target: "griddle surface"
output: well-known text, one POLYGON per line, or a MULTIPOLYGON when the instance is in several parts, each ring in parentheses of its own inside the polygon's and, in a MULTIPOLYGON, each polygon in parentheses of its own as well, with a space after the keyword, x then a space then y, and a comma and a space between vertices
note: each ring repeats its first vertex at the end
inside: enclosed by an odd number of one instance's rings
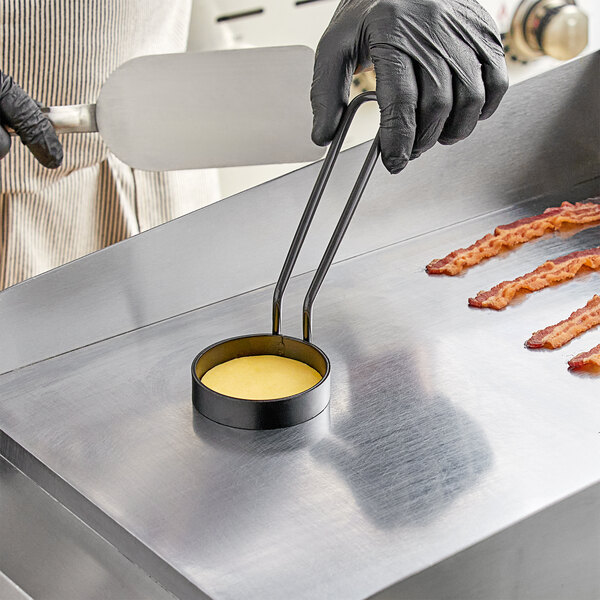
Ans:
MULTIPOLYGON (((599 226, 568 237, 552 234, 485 262, 457 277, 429 277, 423 270, 428 261, 474 241, 497 226, 540 211, 557 200, 543 197, 333 265, 315 305, 314 340, 332 359, 332 389, 330 411, 305 424, 287 430, 251 432, 228 429, 205 420, 191 409, 189 364, 199 350, 221 338, 269 330, 271 286, 104 341, 2 376, 0 416, 6 444, 20 447, 46 465, 38 476, 85 514, 135 562, 170 566, 163 580, 189 582, 213 598, 363 598, 434 563, 599 480, 600 379, 567 372, 568 358, 599 343, 600 329, 592 330, 557 351, 529 351, 522 345, 532 332, 563 319, 600 290, 600 274, 588 273, 562 285, 531 294, 500 312, 469 308, 466 298, 499 282, 532 270, 546 259, 599 244, 599 226)), ((292 278, 284 309, 284 332, 299 336, 301 302, 311 275, 292 278)))

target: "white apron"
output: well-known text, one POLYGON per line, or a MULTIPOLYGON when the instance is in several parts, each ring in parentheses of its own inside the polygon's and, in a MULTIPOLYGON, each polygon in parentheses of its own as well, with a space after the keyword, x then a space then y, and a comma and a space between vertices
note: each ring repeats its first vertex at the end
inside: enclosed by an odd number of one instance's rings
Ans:
MULTIPOLYGON (((121 240, 217 200, 218 187, 216 171, 153 173, 130 169, 109 152, 97 134, 59 135, 64 147, 64 162, 59 169, 49 170, 39 165, 19 140, 15 140, 8 156, 0 162, 0 289, 121 240)), ((45 105, 63 105, 95 102, 102 83, 116 67, 135 56, 186 51, 192 0, 3 0, 0 4, 0 70, 9 75, 35 99, 45 105)))

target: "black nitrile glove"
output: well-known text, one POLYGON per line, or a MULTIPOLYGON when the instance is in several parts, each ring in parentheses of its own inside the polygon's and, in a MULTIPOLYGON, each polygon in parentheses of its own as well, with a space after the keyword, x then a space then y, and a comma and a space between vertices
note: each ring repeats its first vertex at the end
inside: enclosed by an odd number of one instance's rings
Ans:
POLYGON ((467 137, 473 130, 478 120, 488 118, 496 109, 508 86, 508 81, 502 43, 492 18, 475 0, 342 0, 317 47, 311 96, 314 117, 312 136, 314 142, 322 146, 331 141, 347 103, 351 81, 356 68, 364 69, 373 64, 376 74, 377 95, 381 116, 380 122, 382 159, 389 172, 396 173, 405 167, 409 159, 417 157, 436 143, 451 144, 467 137))
MULTIPOLYGON (((38 105, 13 81, 11 77, 0 72, 0 124, 12 127, 40 163, 49 168, 57 168, 62 163, 63 155, 63 149, 50 122, 42 113, 38 105)), ((0 126, 0 159, 4 158, 10 149, 11 141, 10 137, 4 128, 0 126)))

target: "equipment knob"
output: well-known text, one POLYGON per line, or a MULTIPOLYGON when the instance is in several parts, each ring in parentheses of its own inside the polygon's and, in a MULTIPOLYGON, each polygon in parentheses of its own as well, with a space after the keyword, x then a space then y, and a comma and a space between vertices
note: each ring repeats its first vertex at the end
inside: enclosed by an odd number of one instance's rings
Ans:
POLYGON ((516 58, 522 60, 530 60, 546 54, 560 60, 567 60, 576 56, 585 48, 588 42, 588 16, 576 5, 574 0, 524 0, 516 11, 511 28, 511 42, 509 52, 516 58))

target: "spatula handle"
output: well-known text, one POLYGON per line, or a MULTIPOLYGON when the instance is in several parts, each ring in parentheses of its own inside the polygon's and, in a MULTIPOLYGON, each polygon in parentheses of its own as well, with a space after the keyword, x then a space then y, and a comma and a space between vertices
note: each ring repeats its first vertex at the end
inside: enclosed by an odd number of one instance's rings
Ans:
MULTIPOLYGON (((98 132, 96 120, 96 104, 81 104, 75 105, 46 107, 42 108, 42 112, 49 119, 57 133, 77 133, 98 132)), ((5 127, 11 136, 17 135, 11 127, 5 127)))

